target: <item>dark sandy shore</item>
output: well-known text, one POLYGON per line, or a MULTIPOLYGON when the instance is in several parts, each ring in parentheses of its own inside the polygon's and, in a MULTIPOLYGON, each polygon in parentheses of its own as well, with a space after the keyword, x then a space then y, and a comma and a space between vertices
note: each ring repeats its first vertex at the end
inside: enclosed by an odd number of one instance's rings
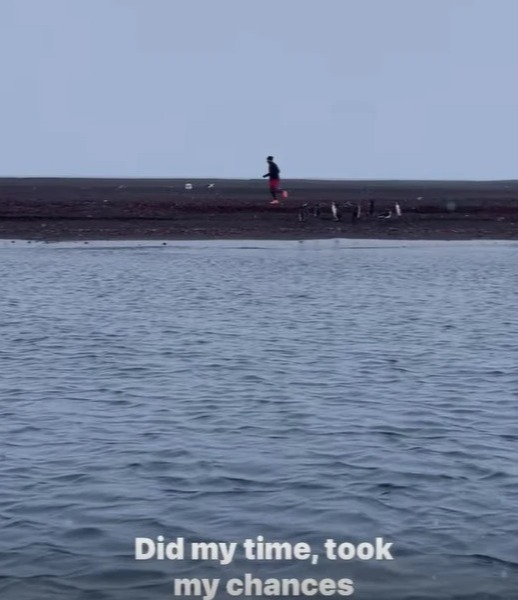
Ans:
POLYGON ((5 179, 0 179, 0 238, 51 241, 77 240, 286 239, 332 238, 407 239, 518 239, 518 181, 479 182, 371 181, 342 181, 286 180, 283 184, 290 194, 278 207, 270 206, 266 182, 262 180, 221 180, 177 179, 173 180, 59 179, 5 179), (341 220, 334 222, 330 209, 333 200, 341 211, 341 220), (397 218, 394 211, 396 201, 402 209, 402 216, 397 218), (360 219, 353 218, 358 206, 362 208, 360 219), (391 218, 381 218, 382 214, 391 209, 391 218), (185 189, 189 182, 193 189, 185 189))

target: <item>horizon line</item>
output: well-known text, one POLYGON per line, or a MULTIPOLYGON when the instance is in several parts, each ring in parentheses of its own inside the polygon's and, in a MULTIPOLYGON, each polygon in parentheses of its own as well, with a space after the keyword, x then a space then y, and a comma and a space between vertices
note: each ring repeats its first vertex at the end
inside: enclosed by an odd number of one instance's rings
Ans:
MULTIPOLYGON (((36 179, 51 180, 69 180, 73 179, 102 180, 167 180, 220 181, 264 181, 263 177, 221 177, 199 176, 145 176, 89 175, 0 175, 0 181, 12 179, 21 180, 32 180, 36 179)), ((282 178, 282 181, 305 181, 310 182, 314 181, 329 182, 412 182, 420 183, 432 182, 457 182, 462 183, 466 182, 483 183, 518 183, 518 179, 474 179, 452 178, 428 178, 424 179, 404 178, 341 178, 319 177, 290 177, 288 178, 282 178)))

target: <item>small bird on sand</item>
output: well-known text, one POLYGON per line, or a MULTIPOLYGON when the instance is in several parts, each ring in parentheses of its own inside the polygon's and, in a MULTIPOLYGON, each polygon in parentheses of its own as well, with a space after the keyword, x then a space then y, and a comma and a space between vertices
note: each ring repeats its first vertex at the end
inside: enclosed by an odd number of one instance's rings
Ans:
POLYGON ((385 212, 378 216, 378 218, 383 219, 388 219, 392 218, 392 211, 390 210, 385 211, 385 212))
POLYGON ((309 204, 305 203, 300 208, 298 212, 298 221, 301 222, 305 222, 307 218, 308 212, 308 205, 309 204))
POLYGON ((358 204, 354 205, 351 213, 351 222, 355 222, 361 218, 361 204, 357 203, 358 204))
POLYGON ((341 217, 341 215, 337 205, 336 202, 333 201, 331 204, 331 211, 333 216, 333 220, 336 221, 340 221, 341 217))

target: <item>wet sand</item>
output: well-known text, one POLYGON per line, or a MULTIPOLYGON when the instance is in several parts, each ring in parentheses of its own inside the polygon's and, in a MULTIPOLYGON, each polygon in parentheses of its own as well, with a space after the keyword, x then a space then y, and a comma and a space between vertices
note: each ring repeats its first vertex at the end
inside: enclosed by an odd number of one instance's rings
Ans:
POLYGON ((472 182, 286 180, 282 183, 290 195, 277 206, 270 206, 267 183, 263 180, 169 179, 5 179, 0 179, 0 238, 49 241, 87 240, 300 239, 335 238, 460 240, 465 239, 518 239, 518 181, 472 182), (330 210, 331 202, 336 202, 341 214, 340 221, 334 221, 330 210), (398 218, 395 213, 395 202, 401 206, 402 216, 398 218), (358 206, 362 208, 360 219, 353 218, 358 206), (390 218, 382 218, 387 211, 392 211, 390 218))

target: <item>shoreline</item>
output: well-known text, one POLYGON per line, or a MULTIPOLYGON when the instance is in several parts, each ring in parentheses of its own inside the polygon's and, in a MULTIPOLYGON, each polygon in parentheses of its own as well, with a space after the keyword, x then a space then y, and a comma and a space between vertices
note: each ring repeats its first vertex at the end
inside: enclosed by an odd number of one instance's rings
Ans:
POLYGON ((384 250, 419 247, 424 248, 437 248, 450 246, 457 247, 485 247, 489 248, 502 247, 509 247, 518 248, 518 240, 499 240, 495 239, 475 240, 433 240, 416 239, 412 240, 361 239, 338 238, 297 240, 291 239, 248 239, 213 239, 151 240, 134 239, 130 240, 119 239, 115 240, 60 240, 48 241, 38 240, 0 239, 0 251, 14 249, 96 249, 165 249, 214 248, 247 250, 270 249, 283 249, 289 246, 293 248, 320 249, 347 250, 380 249, 384 250))
POLYGON ((93 241, 170 241, 241 240, 304 241, 338 239, 361 240, 412 241, 426 240, 433 241, 518 241, 518 223, 506 224, 497 224, 456 222, 447 225, 443 222, 431 221, 417 225, 405 222, 403 217, 397 225, 389 229, 370 224, 349 227, 343 226, 296 229, 288 227, 277 228, 265 227, 249 228, 235 224, 227 227, 205 229, 194 227, 177 229, 177 224, 162 223, 158 226, 136 220, 129 223, 124 220, 113 220, 109 224, 95 220, 76 220, 72 222, 62 219, 38 221, 0 221, 0 239, 38 242, 93 241))
POLYGON ((176 241, 215 240, 307 240, 330 239, 429 240, 518 240, 518 181, 494 182, 409 182, 286 180, 283 184, 290 196, 278 206, 270 206, 265 180, 225 180, 191 179, 160 180, 82 179, 0 179, 0 239, 37 241, 164 240, 176 241), (333 221, 330 203, 335 201, 341 213, 341 221, 333 221), (396 201, 402 209, 402 216, 397 218, 394 209, 396 201), (361 217, 355 220, 354 213, 361 207, 361 217), (390 218, 382 218, 390 211, 390 218))

